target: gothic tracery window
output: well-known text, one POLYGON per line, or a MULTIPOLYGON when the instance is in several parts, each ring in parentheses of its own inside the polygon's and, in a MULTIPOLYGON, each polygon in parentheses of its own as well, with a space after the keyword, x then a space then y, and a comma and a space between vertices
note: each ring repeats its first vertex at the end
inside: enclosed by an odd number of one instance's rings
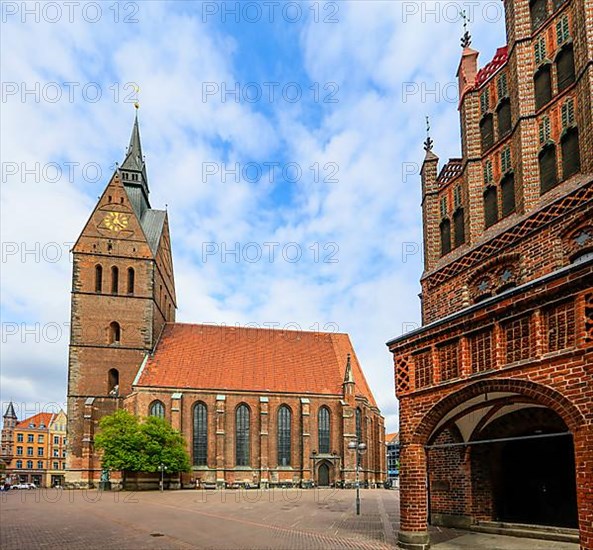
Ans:
POLYGON ((278 431, 277 435, 278 455, 278 466, 290 466, 291 462, 291 410, 286 405, 282 405, 278 411, 278 431))
POLYGON ((193 462, 194 466, 207 466, 207 409, 205 403, 197 403, 193 409, 193 462))
POLYGON ((235 435, 236 457, 236 466, 249 466, 250 462, 250 411, 246 404, 241 404, 236 410, 235 435))

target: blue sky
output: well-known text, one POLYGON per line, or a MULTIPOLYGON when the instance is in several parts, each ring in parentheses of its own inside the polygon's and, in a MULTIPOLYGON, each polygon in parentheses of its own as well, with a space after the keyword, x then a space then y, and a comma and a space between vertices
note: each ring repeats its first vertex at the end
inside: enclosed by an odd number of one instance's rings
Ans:
POLYGON ((419 322, 419 279, 422 269, 420 254, 402 255, 402 249, 421 248, 420 167, 426 115, 430 115, 435 151, 443 161, 459 154, 458 111, 453 95, 463 24, 457 12, 465 8, 472 16, 473 47, 480 51, 480 64, 485 64, 505 41, 501 2, 360 1, 277 3, 272 18, 263 3, 243 2, 238 15, 231 14, 236 2, 119 2, 117 18, 113 3, 82 3, 71 12, 45 9, 41 3, 30 2, 28 15, 20 2, 2 4, 1 63, 2 67, 1 184, 2 275, 1 284, 2 343, 0 401, 14 400, 21 416, 51 405, 65 403, 71 268, 69 251, 109 178, 115 161, 122 162, 134 115, 134 83, 139 86, 141 134, 148 167, 152 206, 169 209, 180 320, 349 332, 390 431, 398 428, 392 362, 384 342, 419 322), (239 101, 220 92, 238 89, 239 101), (239 165, 239 178, 224 172, 239 165), (240 258, 224 253, 238 249, 240 258))

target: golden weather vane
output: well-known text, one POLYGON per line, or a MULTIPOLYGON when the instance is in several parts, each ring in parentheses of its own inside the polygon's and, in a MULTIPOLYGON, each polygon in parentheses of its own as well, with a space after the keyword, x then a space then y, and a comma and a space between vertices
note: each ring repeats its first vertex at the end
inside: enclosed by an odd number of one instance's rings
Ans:
POLYGON ((138 110, 140 106, 139 100, 139 96, 140 88, 137 84, 133 84, 134 91, 136 95, 136 99, 134 103, 134 107, 138 110))

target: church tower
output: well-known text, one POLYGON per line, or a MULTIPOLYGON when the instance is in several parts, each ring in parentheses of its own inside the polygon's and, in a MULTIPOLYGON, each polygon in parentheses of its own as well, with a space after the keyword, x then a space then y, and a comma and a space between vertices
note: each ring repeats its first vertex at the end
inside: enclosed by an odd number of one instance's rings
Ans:
POLYGON ((91 485, 100 478, 100 463, 95 454, 93 440, 95 430, 101 417, 111 413, 122 406, 123 399, 131 392, 132 383, 146 354, 151 352, 165 324, 175 320, 176 301, 167 211, 151 209, 146 166, 142 151, 137 114, 123 164, 116 169, 73 248, 73 262, 68 391, 68 482, 83 486, 91 485))

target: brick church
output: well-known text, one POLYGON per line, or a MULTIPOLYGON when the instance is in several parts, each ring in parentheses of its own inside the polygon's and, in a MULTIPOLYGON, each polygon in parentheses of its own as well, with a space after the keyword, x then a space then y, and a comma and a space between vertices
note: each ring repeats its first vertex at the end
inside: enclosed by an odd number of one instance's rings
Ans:
POLYGON ((589 0, 504 0, 507 42, 481 70, 468 32, 464 37, 458 71, 461 130, 461 158, 451 159, 441 167, 429 136, 421 172, 424 249, 421 302, 423 327, 387 342, 394 359, 396 392, 400 402, 401 504, 400 548, 429 548, 428 524, 468 528, 484 532, 504 532, 510 523, 536 538, 556 528, 558 540, 580 540, 581 549, 593 550, 593 6, 589 0))
POLYGON ((385 480, 384 422, 347 334, 292 331, 175 323, 176 297, 167 211, 151 209, 146 167, 136 117, 126 157, 112 177, 73 248, 73 267, 68 395, 68 484, 81 487, 95 485, 101 474, 101 461, 92 443, 101 417, 123 407, 140 416, 153 415, 163 417, 185 436, 192 463, 191 481, 219 486, 245 484, 263 487, 279 485, 349 485, 356 477, 356 457, 347 444, 355 439, 368 445, 359 471, 362 481, 373 486, 385 480))

